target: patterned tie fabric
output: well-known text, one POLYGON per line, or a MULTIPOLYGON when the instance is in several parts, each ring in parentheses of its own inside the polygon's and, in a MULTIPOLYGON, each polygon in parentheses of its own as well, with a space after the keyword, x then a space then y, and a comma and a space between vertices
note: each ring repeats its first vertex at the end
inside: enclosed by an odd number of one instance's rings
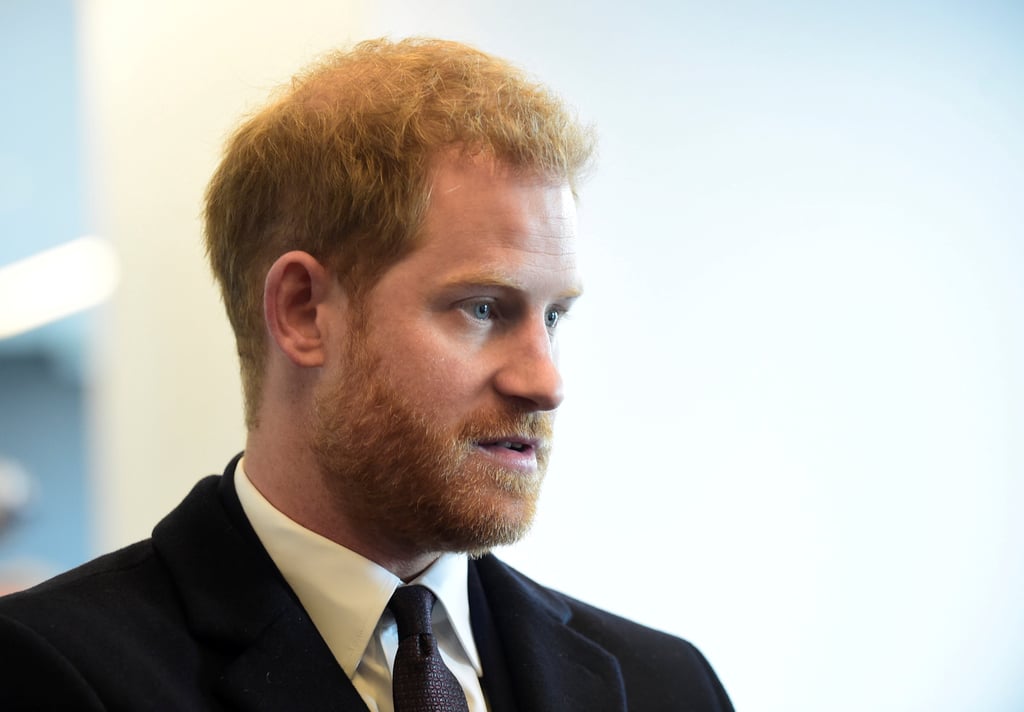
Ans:
POLYGON ((431 626, 431 613, 435 600, 433 593, 423 586, 415 585, 397 588, 388 606, 396 619, 399 643, 393 672, 393 695, 395 712, 468 712, 467 702, 460 684, 442 660, 431 626))

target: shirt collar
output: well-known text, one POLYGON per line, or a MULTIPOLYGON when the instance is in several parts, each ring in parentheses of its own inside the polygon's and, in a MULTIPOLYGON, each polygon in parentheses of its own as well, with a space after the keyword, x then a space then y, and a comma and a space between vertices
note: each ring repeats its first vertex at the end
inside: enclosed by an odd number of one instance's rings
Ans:
MULTIPOLYGON (((468 561, 466 556, 461 554, 445 553, 411 583, 424 585, 432 591, 442 606, 458 640, 475 670, 478 677, 482 676, 482 668, 473 637, 468 596, 468 561)), ((437 622, 437 613, 435 609, 433 619, 437 622)))
MULTIPOLYGON (((374 562, 302 526, 275 508, 252 484, 245 472, 244 459, 239 463, 234 481, 241 506, 261 542, 319 631, 345 673, 352 679, 394 590, 403 583, 401 579, 374 562)), ((468 597, 468 564, 465 554, 444 554, 413 582, 427 586, 439 600, 460 644, 479 675, 482 669, 472 634, 468 597)))

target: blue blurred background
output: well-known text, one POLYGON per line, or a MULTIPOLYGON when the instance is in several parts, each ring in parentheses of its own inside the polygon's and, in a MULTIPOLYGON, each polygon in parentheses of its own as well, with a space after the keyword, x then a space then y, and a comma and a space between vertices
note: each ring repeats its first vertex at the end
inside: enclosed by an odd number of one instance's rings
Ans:
MULTIPOLYGON (((89 315, 80 314, 18 336, 0 340, 0 462, 6 462, 7 479, 18 478, 19 484, 8 483, 21 503, 16 521, 0 532, 0 585, 54 572, 81 562, 94 551, 89 535, 91 505, 86 480, 87 462, 85 441, 85 353, 89 315), (26 472, 30 476, 27 494, 22 486, 26 472)), ((0 267, 85 234, 86 220, 82 160, 83 123, 80 108, 75 7, 71 1, 29 2, 6 0, 0 4, 0 78, 4 108, 0 115, 0 267)), ((14 309, 15 304, 2 304, 1 309, 14 309)))

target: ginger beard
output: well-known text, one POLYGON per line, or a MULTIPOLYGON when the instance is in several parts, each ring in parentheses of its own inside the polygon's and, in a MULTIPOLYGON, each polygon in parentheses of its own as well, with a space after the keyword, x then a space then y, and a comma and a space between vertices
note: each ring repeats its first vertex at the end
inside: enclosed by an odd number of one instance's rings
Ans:
POLYGON ((547 463, 552 434, 553 414, 545 412, 523 412, 510 405, 505 412, 476 412, 454 425, 443 424, 410 402, 388 376, 387 367, 381 355, 370 353, 364 327, 354 330, 340 378, 319 391, 312 416, 313 448, 325 486, 337 508, 368 535, 418 553, 465 552, 479 556, 495 546, 516 542, 530 528, 547 463), (474 444, 508 438, 511 434, 537 439, 537 471, 528 475, 484 461, 474 444))

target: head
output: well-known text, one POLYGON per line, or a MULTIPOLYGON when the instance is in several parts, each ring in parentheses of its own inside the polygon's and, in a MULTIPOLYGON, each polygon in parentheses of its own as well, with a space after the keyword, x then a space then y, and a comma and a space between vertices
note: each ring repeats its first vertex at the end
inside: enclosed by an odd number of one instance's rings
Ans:
POLYGON ((235 332, 242 366, 250 440, 278 437, 279 427, 261 428, 260 413, 287 414, 276 425, 292 425, 298 452, 310 453, 312 475, 300 484, 284 482, 282 497, 295 496, 303 523, 364 553, 385 538, 397 552, 477 551, 516 539, 529 523, 550 447, 552 413, 561 400, 561 381, 554 362, 555 325, 579 292, 574 253, 576 185, 592 153, 592 138, 552 94, 503 61, 456 43, 428 40, 372 41, 333 55, 300 76, 276 100, 237 130, 207 193, 207 246, 235 332), (342 532, 340 521, 363 537, 358 543, 342 532))
POLYGON ((245 122, 229 140, 224 157, 208 188, 206 204, 206 246, 235 334, 241 366, 247 425, 256 427, 269 345, 263 307, 264 282, 270 267, 280 255, 296 249, 310 254, 337 277, 351 301, 358 302, 389 267, 416 248, 429 198, 431 170, 442 157, 484 156, 517 173, 540 176, 575 187, 592 154, 593 139, 556 97, 503 60, 454 42, 415 39, 394 43, 383 40, 365 42, 348 51, 334 53, 298 76, 265 108, 245 122))

